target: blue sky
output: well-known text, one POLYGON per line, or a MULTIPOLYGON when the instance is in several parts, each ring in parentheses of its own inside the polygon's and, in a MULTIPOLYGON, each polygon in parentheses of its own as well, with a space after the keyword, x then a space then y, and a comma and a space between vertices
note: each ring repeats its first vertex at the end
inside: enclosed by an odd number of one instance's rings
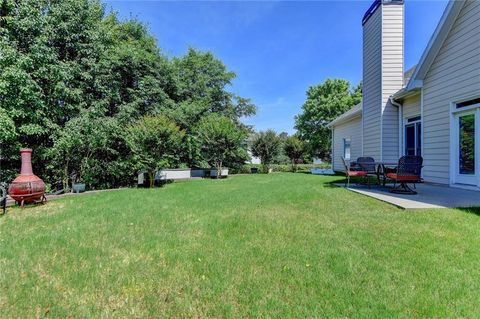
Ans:
MULTIPOLYGON (((238 75, 230 90, 242 96, 251 98, 258 108, 257 116, 243 120, 260 131, 270 128, 280 132, 294 133, 294 116, 299 113, 305 98, 305 92, 309 86, 320 83, 327 78, 345 78, 355 85, 361 80, 362 66, 362 31, 361 20, 372 1, 153 1, 130 1, 109 0, 106 5, 117 12, 124 18, 133 16, 147 24, 151 32, 156 36, 159 46, 166 55, 171 56, 184 54, 189 46, 212 52, 238 75)), ((426 1, 406 0, 405 65, 407 69, 417 63, 446 6, 447 0, 426 1)))

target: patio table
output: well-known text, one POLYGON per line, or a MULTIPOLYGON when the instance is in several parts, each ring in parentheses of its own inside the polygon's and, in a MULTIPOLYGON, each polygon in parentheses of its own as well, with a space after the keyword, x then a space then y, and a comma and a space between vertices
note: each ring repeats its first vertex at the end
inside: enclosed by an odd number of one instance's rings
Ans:
MULTIPOLYGON (((386 184, 386 177, 385 173, 387 168, 391 168, 394 169, 398 166, 398 162, 378 161, 374 161, 376 162, 369 162, 366 164, 375 165, 376 165, 376 173, 379 186, 382 183, 384 187, 386 184), (381 180, 382 177, 382 182, 381 180)), ((356 164, 360 165, 361 163, 362 162, 352 161, 351 164, 356 164)))

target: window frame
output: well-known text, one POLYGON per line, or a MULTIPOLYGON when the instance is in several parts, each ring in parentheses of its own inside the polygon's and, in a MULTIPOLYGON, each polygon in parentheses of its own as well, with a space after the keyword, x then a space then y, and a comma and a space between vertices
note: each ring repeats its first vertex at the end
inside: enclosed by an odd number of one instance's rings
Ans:
POLYGON ((345 160, 350 160, 351 158, 351 138, 349 137, 347 138, 343 138, 343 156, 345 160), (347 155, 347 144, 348 146, 348 158, 347 155))

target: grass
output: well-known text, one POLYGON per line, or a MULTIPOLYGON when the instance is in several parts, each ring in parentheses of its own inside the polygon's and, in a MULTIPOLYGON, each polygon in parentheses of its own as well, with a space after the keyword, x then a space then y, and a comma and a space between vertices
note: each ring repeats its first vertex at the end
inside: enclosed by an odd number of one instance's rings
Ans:
POLYGON ((170 184, 160 189, 133 189, 66 198, 37 207, 10 210, 6 216, 0 218, 0 312, 2 318, 64 317, 178 317, 306 318, 319 317, 480 317, 480 210, 436 210, 404 211, 384 203, 329 185, 336 178, 284 173, 280 174, 237 176, 222 181, 204 180, 170 184))

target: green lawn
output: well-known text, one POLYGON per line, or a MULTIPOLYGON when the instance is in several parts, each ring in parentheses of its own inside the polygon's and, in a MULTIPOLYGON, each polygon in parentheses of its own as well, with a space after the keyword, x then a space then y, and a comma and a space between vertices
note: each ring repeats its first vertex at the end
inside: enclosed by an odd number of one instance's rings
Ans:
POLYGON ((404 211, 384 203, 329 185, 335 178, 285 173, 281 174, 237 176, 222 181, 204 180, 170 184, 163 188, 126 190, 65 198, 35 208, 11 209, 0 221, 0 314, 1 318, 54 317, 178 317, 306 318, 319 317, 480 317, 480 210, 436 210, 404 211))

